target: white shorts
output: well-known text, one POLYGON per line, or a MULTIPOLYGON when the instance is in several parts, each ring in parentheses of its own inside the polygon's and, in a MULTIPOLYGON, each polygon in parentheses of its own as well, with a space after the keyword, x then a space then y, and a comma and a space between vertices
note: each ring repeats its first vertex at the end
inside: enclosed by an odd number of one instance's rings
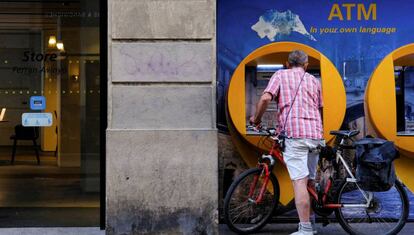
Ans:
POLYGON ((323 140, 308 139, 292 138, 286 138, 285 141, 285 150, 283 153, 283 157, 287 167, 291 180, 296 180, 304 178, 308 176, 310 180, 311 179, 315 179, 316 175, 317 166, 319 157, 319 152, 316 148, 320 145, 325 146, 325 141, 323 140))

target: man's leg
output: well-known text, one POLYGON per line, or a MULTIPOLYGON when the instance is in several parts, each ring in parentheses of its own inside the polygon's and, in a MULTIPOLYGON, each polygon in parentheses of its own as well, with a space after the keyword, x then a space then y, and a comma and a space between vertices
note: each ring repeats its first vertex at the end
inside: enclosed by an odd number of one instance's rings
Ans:
POLYGON ((307 189, 308 177, 309 173, 308 160, 309 149, 308 144, 305 139, 286 139, 285 142, 286 145, 284 154, 283 155, 290 177, 293 183, 295 198, 295 202, 299 217, 301 222, 309 222, 309 207, 310 209, 309 195, 307 189))
POLYGON ((298 232, 292 234, 296 235, 300 235, 307 234, 312 235, 312 227, 309 221, 309 207, 310 209, 309 195, 307 189, 308 176, 309 174, 307 160, 308 162, 308 157, 309 149, 304 139, 286 139, 286 144, 285 151, 283 155, 290 177, 292 180, 294 190, 295 198, 296 209, 297 209, 300 221, 298 232))
POLYGON ((294 180, 293 181, 294 190, 295 194, 295 201, 296 207, 299 217, 300 220, 298 232, 293 233, 293 235, 311 235, 313 234, 313 230, 312 225, 310 221, 310 207, 309 194, 307 190, 308 177, 305 177, 305 178, 294 180))
POLYGON ((295 180, 293 180, 294 191, 295 195, 295 203, 299 217, 301 223, 304 222, 310 222, 309 218, 310 214, 310 200, 308 190, 307 192, 308 177, 306 177, 301 179, 295 180))
MULTIPOLYGON (((308 187, 309 187, 313 188, 316 193, 315 180, 317 172, 317 167, 319 159, 319 151, 316 151, 316 149, 319 145, 323 146, 325 145, 324 141, 320 140, 306 140, 308 146, 311 151, 309 152, 308 157, 308 168, 309 172, 308 187)), ((312 225, 313 229, 313 234, 317 234, 315 214, 312 209, 312 206, 310 206, 309 214, 310 216, 310 221, 312 225)))

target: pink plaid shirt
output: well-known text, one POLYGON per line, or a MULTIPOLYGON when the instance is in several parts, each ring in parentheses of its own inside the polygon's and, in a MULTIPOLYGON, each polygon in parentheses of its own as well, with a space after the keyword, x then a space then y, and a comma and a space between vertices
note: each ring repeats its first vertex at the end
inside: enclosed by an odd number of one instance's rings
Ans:
POLYGON ((319 139, 323 139, 323 130, 321 117, 319 110, 323 105, 321 87, 319 80, 314 77, 313 75, 306 73, 301 84, 288 118, 286 119, 287 116, 296 91, 304 73, 305 73, 303 69, 299 67, 277 71, 271 78, 266 89, 265 89, 263 93, 270 93, 277 102, 279 110, 278 115, 279 131, 281 131, 285 125, 285 130, 288 137, 296 138, 319 139))

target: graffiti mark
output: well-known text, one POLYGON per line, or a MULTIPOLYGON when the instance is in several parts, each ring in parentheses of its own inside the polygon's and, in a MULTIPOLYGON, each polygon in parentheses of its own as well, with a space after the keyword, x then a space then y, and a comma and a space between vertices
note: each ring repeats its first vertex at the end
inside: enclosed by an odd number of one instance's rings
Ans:
POLYGON ((128 75, 153 76, 177 77, 201 75, 211 69, 207 66, 211 63, 206 59, 199 59, 194 51, 188 50, 184 53, 180 53, 175 50, 156 51, 151 54, 143 54, 141 51, 134 54, 134 50, 130 50, 130 48, 123 47, 120 51, 121 56, 125 58, 122 60, 124 69, 128 75))

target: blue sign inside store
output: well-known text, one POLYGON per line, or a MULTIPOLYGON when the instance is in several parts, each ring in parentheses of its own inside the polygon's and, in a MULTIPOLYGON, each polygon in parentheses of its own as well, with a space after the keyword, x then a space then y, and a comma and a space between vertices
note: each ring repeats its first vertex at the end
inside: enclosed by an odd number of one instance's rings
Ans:
POLYGON ((51 113, 23 113, 22 118, 22 125, 26 127, 41 127, 41 126, 45 127, 52 126, 53 122, 53 117, 51 113))
POLYGON ((46 106, 46 100, 44 96, 32 96, 30 99, 30 106, 31 110, 45 110, 46 106))

